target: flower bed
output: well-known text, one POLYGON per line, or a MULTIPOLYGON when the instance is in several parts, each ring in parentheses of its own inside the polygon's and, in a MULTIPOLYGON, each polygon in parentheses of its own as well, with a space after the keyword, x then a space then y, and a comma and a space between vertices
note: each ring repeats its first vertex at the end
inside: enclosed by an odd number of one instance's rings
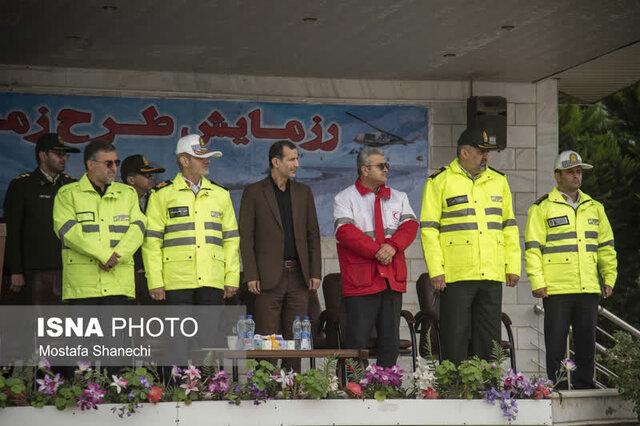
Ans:
MULTIPOLYGON (((373 364, 364 369, 359 363, 347 361, 348 381, 343 388, 335 375, 336 359, 329 359, 322 369, 311 369, 301 374, 279 370, 267 361, 247 361, 245 380, 233 384, 224 370, 218 371, 211 367, 198 368, 191 365, 185 369, 173 367, 170 382, 165 385, 161 384, 157 372, 148 368, 125 369, 117 374, 108 374, 94 369, 80 362, 73 378, 65 378, 53 373, 45 359, 36 368, 14 368, 10 378, 7 370, 0 375, 0 406, 25 406, 42 407, 53 404, 58 410, 72 409, 79 411, 107 411, 111 417, 146 419, 149 412, 155 413, 160 405, 151 405, 163 401, 173 401, 168 406, 175 410, 178 402, 180 416, 189 416, 192 403, 199 400, 198 410, 210 410, 210 401, 216 401, 216 411, 223 405, 225 412, 232 413, 238 406, 264 406, 253 414, 275 413, 281 415, 292 405, 281 400, 290 400, 297 407, 324 407, 343 404, 349 399, 359 399, 358 404, 349 403, 349 416, 356 412, 362 412, 355 417, 376 413, 376 422, 383 413, 393 412, 397 415, 410 416, 406 411, 427 409, 428 400, 447 399, 439 402, 448 407, 446 413, 459 416, 469 415, 468 408, 461 408, 459 399, 469 399, 474 412, 482 408, 493 413, 486 424, 500 424, 519 421, 519 411, 526 407, 534 414, 550 419, 550 405, 548 401, 538 404, 524 399, 548 399, 552 389, 551 383, 543 378, 527 378, 512 371, 504 372, 498 362, 491 363, 475 358, 456 367, 448 361, 438 364, 423 361, 418 363, 418 370, 407 378, 399 367, 383 368, 373 364)), ((321 419, 313 418, 314 423, 337 423, 326 418, 336 414, 326 408, 317 412, 321 419)), ((303 424, 298 419, 290 422, 303 424)), ((276 423, 283 422, 274 417, 276 423)))

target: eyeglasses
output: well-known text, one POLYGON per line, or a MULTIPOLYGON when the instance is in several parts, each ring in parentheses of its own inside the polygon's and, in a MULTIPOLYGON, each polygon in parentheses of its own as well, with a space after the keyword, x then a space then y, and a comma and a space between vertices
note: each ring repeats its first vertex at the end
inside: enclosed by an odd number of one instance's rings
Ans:
POLYGON ((367 167, 371 168, 372 167, 376 167, 380 169, 382 171, 386 170, 384 169, 390 170, 390 165, 389 161, 384 163, 375 164, 371 165, 367 165, 367 167))
POLYGON ((118 159, 116 160, 105 160, 107 161, 90 160, 92 161, 100 163, 102 163, 108 168, 118 167, 119 166, 121 161, 118 159))

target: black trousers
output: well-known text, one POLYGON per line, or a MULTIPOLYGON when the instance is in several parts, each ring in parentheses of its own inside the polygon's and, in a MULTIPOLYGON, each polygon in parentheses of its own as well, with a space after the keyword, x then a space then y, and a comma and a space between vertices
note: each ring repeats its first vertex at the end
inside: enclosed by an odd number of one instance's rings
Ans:
MULTIPOLYGON (((573 339, 575 355, 576 370, 572 373, 572 384, 574 389, 589 389, 595 387, 593 383, 596 328, 599 298, 599 294, 592 293, 588 294, 566 294, 552 295, 542 300, 545 312, 544 319, 544 327, 546 354, 546 365, 548 378, 555 382, 562 361, 566 358, 567 338, 570 325, 573 330, 573 339)), ((567 389, 567 381, 559 385, 559 389, 567 389)))
POLYGON ((402 293, 387 289, 381 292, 373 294, 360 296, 345 297, 347 322, 346 329, 346 346, 350 349, 367 349, 374 325, 377 332, 378 352, 377 365, 387 368, 395 365, 399 352, 399 334, 400 314, 402 306, 402 293))
POLYGON ((496 281, 478 280, 476 281, 461 281, 449 283, 440 296, 440 317, 439 326, 442 358, 448 360, 457 365, 466 360, 469 354, 469 338, 471 335, 471 353, 482 359, 489 360, 493 349, 493 342, 501 343, 501 318, 502 284, 496 281))
POLYGON ((201 287, 193 289, 169 290, 165 292, 166 298, 166 303, 169 305, 222 305, 223 301, 224 291, 221 289, 210 287, 201 287))

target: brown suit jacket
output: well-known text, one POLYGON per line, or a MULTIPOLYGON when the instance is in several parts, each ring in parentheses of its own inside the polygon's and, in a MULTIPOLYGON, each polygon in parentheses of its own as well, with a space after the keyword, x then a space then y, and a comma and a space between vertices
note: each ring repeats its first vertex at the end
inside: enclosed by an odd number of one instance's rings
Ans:
MULTIPOLYGON (((273 289, 281 279, 284 250, 284 235, 280 214, 271 179, 268 175, 265 179, 247 186, 243 192, 239 216, 240 247, 243 267, 243 282, 259 280, 262 290, 273 289)), ((291 180, 290 191, 295 241, 299 262, 307 286, 310 278, 321 278, 321 263, 320 236, 315 205, 312 192, 308 186, 291 180)))

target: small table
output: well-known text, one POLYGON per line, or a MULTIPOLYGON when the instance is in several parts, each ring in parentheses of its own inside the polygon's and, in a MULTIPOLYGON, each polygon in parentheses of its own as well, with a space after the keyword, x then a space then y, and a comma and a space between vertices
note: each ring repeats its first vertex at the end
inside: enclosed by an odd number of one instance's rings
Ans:
MULTIPOLYGON (((323 349, 301 350, 250 350, 246 351, 240 350, 226 350, 214 348, 204 348, 193 352, 196 364, 207 357, 215 359, 232 359, 232 372, 233 380, 237 381, 239 377, 238 370, 238 359, 268 359, 291 358, 309 358, 311 368, 315 368, 315 358, 320 357, 335 357, 339 359, 354 358, 362 360, 367 359, 369 351, 366 349, 323 349)), ((346 377, 346 368, 343 363, 342 370, 343 379, 346 377)))

